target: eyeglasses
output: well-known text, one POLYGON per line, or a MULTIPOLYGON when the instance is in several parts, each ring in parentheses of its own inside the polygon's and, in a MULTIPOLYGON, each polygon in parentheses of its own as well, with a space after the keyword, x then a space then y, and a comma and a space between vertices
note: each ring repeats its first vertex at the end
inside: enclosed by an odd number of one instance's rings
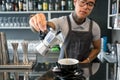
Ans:
POLYGON ((82 7, 86 5, 90 8, 94 7, 95 5, 95 3, 93 2, 86 2, 86 0, 79 0, 79 5, 82 7))

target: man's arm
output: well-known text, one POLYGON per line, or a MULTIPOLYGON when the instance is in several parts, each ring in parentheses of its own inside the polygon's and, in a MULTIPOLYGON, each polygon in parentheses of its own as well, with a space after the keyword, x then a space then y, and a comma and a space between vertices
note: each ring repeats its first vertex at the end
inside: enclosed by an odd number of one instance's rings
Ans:
POLYGON ((90 53, 90 54, 87 59, 86 59, 81 63, 90 63, 91 62, 96 58, 100 51, 101 47, 101 39, 100 39, 93 41, 93 48, 90 53))
POLYGON ((55 30, 55 26, 53 22, 49 22, 48 20, 47 25, 48 26, 55 30))

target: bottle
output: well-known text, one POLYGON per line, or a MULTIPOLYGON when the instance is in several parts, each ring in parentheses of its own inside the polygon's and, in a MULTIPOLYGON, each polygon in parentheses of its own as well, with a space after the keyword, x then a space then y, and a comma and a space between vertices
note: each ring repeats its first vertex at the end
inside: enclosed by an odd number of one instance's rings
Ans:
POLYGON ((55 5, 55 10, 57 10, 55 11, 60 10, 60 5, 58 1, 59 0, 56 0, 55 5))
POLYGON ((23 11, 26 11, 27 9, 27 7, 26 0, 23 0, 23 11))
POLYGON ((15 0, 15 6, 14 4, 15 10, 16 11, 18 11, 19 10, 18 1, 19 0, 15 0))
POLYGON ((39 11, 42 11, 42 1, 40 0, 38 0, 38 4, 37 7, 39 11))
POLYGON ((2 1, 0 1, 0 11, 2 11, 2 1))
POLYGON ((29 11, 32 11, 33 9, 33 4, 32 0, 29 0, 28 5, 29 11))
POLYGON ((15 0, 11 0, 12 9, 11 7, 12 11, 15 11, 15 0))
POLYGON ((37 9, 37 5, 36 7, 37 3, 36 0, 33 0, 33 10, 36 11, 37 9))
POLYGON ((10 74, 10 80, 14 80, 14 76, 10 74))
POLYGON ((11 1, 7 0, 6 0, 5 5, 6 7, 6 11, 9 11, 9 2, 11 1))
POLYGON ((43 11, 47 11, 48 9, 48 4, 46 0, 44 0, 43 3, 43 11))
POLYGON ((2 11, 6 11, 6 9, 5 0, 2 0, 2 6, 1 4, 2 11))
POLYGON ((49 0, 49 11, 55 10, 53 8, 53 4, 51 0, 49 0))
POLYGON ((72 0, 68 0, 68 8, 67 6, 68 10, 73 10, 73 1, 72 0))
POLYGON ((61 10, 65 10, 66 6, 66 4, 65 0, 61 0, 61 10))
POLYGON ((12 11, 12 5, 11 0, 6 0, 6 10, 8 11, 12 11))
POLYGON ((23 11, 23 0, 19 0, 18 4, 19 8, 19 11, 23 11))

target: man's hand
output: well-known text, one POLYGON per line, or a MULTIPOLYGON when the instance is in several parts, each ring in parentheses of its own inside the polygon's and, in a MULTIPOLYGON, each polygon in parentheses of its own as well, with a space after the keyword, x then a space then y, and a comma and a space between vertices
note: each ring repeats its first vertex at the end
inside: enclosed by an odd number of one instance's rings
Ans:
POLYGON ((89 63, 91 62, 87 59, 86 59, 81 62, 79 63, 89 63))
POLYGON ((46 29, 46 25, 47 23, 46 18, 44 14, 40 13, 41 14, 37 14, 31 17, 29 21, 30 26, 34 28, 35 30, 39 32, 40 31, 44 32, 47 28, 46 29))

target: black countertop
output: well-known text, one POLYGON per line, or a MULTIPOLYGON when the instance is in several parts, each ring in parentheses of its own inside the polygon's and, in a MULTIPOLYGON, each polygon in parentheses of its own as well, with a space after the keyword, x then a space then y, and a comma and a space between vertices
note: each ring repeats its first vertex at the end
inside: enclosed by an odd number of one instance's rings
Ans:
MULTIPOLYGON (((27 74, 25 75, 29 77, 29 79, 27 80, 58 80, 60 79, 56 79, 56 75, 57 76, 52 70, 54 66, 55 68, 56 64, 57 63, 52 63, 49 65, 45 63, 44 64, 42 63, 35 63, 37 64, 33 65, 33 67, 29 69, 30 68, 26 69, 25 68, 23 69, 19 68, 21 69, 18 68, 16 70, 15 68, 11 69, 12 68, 8 69, 2 69, 1 68, 0 73, 8 72, 6 73, 11 73, 10 75, 10 77, 12 73, 12 77, 14 75, 16 75, 13 73, 19 73, 19 76, 24 76, 22 78, 26 76, 23 74, 27 74)), ((80 64, 78 68, 80 69, 85 68, 90 65, 92 64, 80 64)))
MULTIPOLYGON (((67 80, 86 80, 84 79, 86 77, 84 76, 86 73, 84 74, 84 71, 83 68, 88 68, 88 66, 90 66, 91 64, 80 64, 77 71, 75 72, 74 73, 72 72, 73 74, 76 74, 77 73, 77 75, 72 75, 70 74, 71 72, 69 71, 68 73, 65 73, 65 71, 63 73, 57 73, 53 71, 53 69, 51 69, 47 71, 42 75, 37 77, 36 80, 66 80, 66 79, 60 79, 62 77, 62 78, 67 78, 67 80), (80 79, 79 79, 78 78, 76 79, 76 77, 79 77, 80 79), (70 78, 68 79, 68 77, 70 78), (74 79, 72 77, 74 77, 74 79), (60 77, 60 78, 57 77, 60 77), (65 74, 63 75, 63 74, 65 74), (67 77, 66 77, 67 76, 67 77), (72 78, 72 79, 71 79, 72 78)), ((89 67, 88 71, 89 70, 87 74, 89 74, 89 76, 91 76, 90 69, 91 67, 89 67)))
POLYGON ((51 70, 48 71, 44 74, 43 75, 38 77, 38 78, 35 79, 38 80, 54 80, 55 76, 54 72, 51 70))
POLYGON ((38 78, 35 79, 38 80, 85 80, 85 78, 86 77, 82 76, 82 74, 80 74, 76 75, 70 73, 72 72, 68 73, 65 73, 64 71, 64 75, 60 73, 56 73, 51 70, 48 71, 44 74, 43 75, 38 77, 38 78))

